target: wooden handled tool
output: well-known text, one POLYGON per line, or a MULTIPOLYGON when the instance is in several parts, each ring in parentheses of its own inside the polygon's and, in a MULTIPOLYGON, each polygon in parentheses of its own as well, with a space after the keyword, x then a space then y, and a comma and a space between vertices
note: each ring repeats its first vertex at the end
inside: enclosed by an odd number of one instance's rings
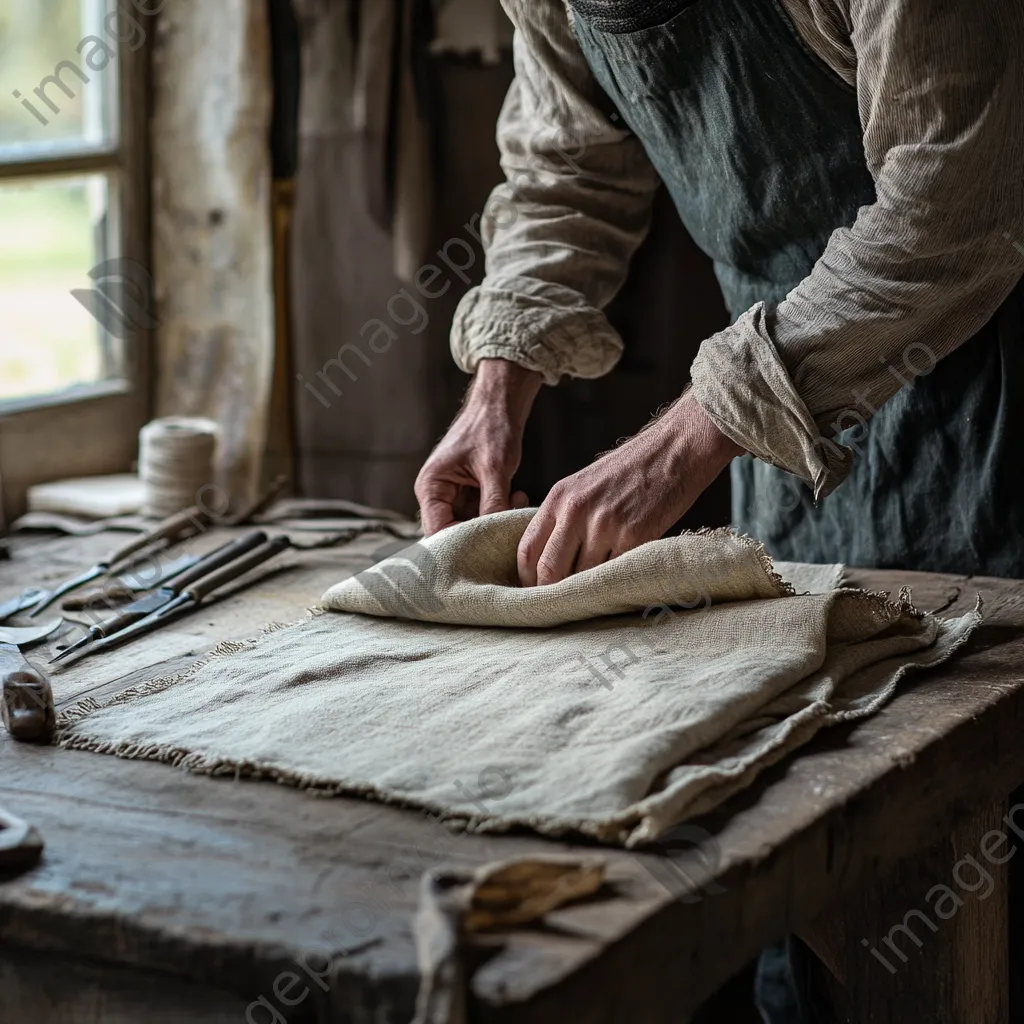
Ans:
POLYGON ((56 600, 81 586, 107 574, 132 555, 161 540, 171 543, 195 532, 203 523, 208 522, 210 517, 197 506, 193 506, 164 520, 153 529, 128 541, 87 571, 63 583, 52 591, 47 592, 29 613, 29 617, 35 617, 56 600))
POLYGON ((148 616, 173 600, 186 588, 205 576, 228 565, 267 541, 267 535, 262 531, 253 531, 243 537, 220 546, 174 577, 170 582, 148 596, 134 602, 109 620, 91 627, 83 637, 52 659, 51 663, 74 659, 76 653, 100 640, 123 630, 148 616))
POLYGON ((213 592, 235 581, 272 558, 290 546, 290 540, 285 534, 270 539, 248 553, 197 581, 181 588, 178 595, 144 618, 117 632, 93 642, 70 654, 64 663, 70 664, 79 658, 103 651, 161 627, 169 621, 196 607, 213 592))
POLYGON ((279 535, 267 541, 257 548, 242 557, 180 590, 178 600, 183 608, 193 607, 213 592, 243 576, 286 549, 290 546, 290 537, 279 535))
POLYGON ((55 708, 51 684, 26 661, 18 647, 12 644, 0 644, 0 664, 2 695, 0 702, 0 712, 5 727, 14 739, 25 742, 48 743, 52 740, 55 729, 55 708))

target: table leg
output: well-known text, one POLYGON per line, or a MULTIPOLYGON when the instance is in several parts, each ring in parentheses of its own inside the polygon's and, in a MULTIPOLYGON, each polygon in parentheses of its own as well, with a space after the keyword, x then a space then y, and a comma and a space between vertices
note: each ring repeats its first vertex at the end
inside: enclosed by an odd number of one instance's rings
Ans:
MULTIPOLYGON (((904 1024, 911 1020, 950 1024, 1007 1024, 1009 1017, 1008 892, 1008 859, 1013 856, 1015 835, 1006 819, 1006 804, 1001 802, 960 823, 951 836, 921 854, 900 862, 891 873, 880 879, 865 879, 840 905, 800 931, 800 936, 828 968, 821 971, 824 1001, 830 1003, 836 1020, 849 1024, 904 1024)), ((1024 812, 1019 812, 1020 827, 1024 829, 1024 812)))

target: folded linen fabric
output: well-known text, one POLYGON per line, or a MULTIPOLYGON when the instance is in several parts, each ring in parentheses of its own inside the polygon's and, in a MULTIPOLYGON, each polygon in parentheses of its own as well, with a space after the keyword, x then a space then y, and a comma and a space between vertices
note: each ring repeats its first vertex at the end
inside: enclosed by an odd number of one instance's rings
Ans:
POLYGON ((161 760, 201 772, 242 774, 423 807, 483 830, 525 825, 552 835, 579 833, 626 845, 644 842, 684 819, 710 809, 827 724, 871 714, 885 703, 906 671, 943 662, 969 635, 981 613, 945 620, 915 611, 905 593, 896 598, 835 587, 839 567, 785 567, 798 586, 781 578, 756 542, 727 531, 689 533, 648 544, 555 585, 522 589, 516 582, 516 547, 533 511, 517 510, 476 520, 427 539, 332 587, 310 619, 222 649, 184 674, 136 687, 102 706, 88 699, 61 716, 59 742, 72 747, 161 760))

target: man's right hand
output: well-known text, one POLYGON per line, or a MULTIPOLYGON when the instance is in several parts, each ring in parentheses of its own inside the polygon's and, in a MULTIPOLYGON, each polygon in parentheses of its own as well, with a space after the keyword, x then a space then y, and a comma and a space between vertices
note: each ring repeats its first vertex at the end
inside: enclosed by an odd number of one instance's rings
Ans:
POLYGON ((542 375, 502 359, 485 359, 480 362, 464 406, 447 433, 422 467, 415 485, 424 533, 428 536, 457 523, 479 516, 527 505, 529 501, 523 492, 510 493, 511 480, 521 460, 523 435, 530 410, 543 381, 542 375))

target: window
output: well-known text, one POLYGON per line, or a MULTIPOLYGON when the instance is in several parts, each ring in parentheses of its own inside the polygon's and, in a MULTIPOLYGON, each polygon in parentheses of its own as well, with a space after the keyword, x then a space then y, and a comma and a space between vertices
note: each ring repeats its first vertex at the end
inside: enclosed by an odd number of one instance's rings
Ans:
POLYGON ((147 370, 154 319, 146 240, 145 85, 148 47, 162 0, 0 0, 0 472, 8 512, 17 514, 26 487, 39 480, 127 469, 134 454, 136 433, 148 410, 147 370))

